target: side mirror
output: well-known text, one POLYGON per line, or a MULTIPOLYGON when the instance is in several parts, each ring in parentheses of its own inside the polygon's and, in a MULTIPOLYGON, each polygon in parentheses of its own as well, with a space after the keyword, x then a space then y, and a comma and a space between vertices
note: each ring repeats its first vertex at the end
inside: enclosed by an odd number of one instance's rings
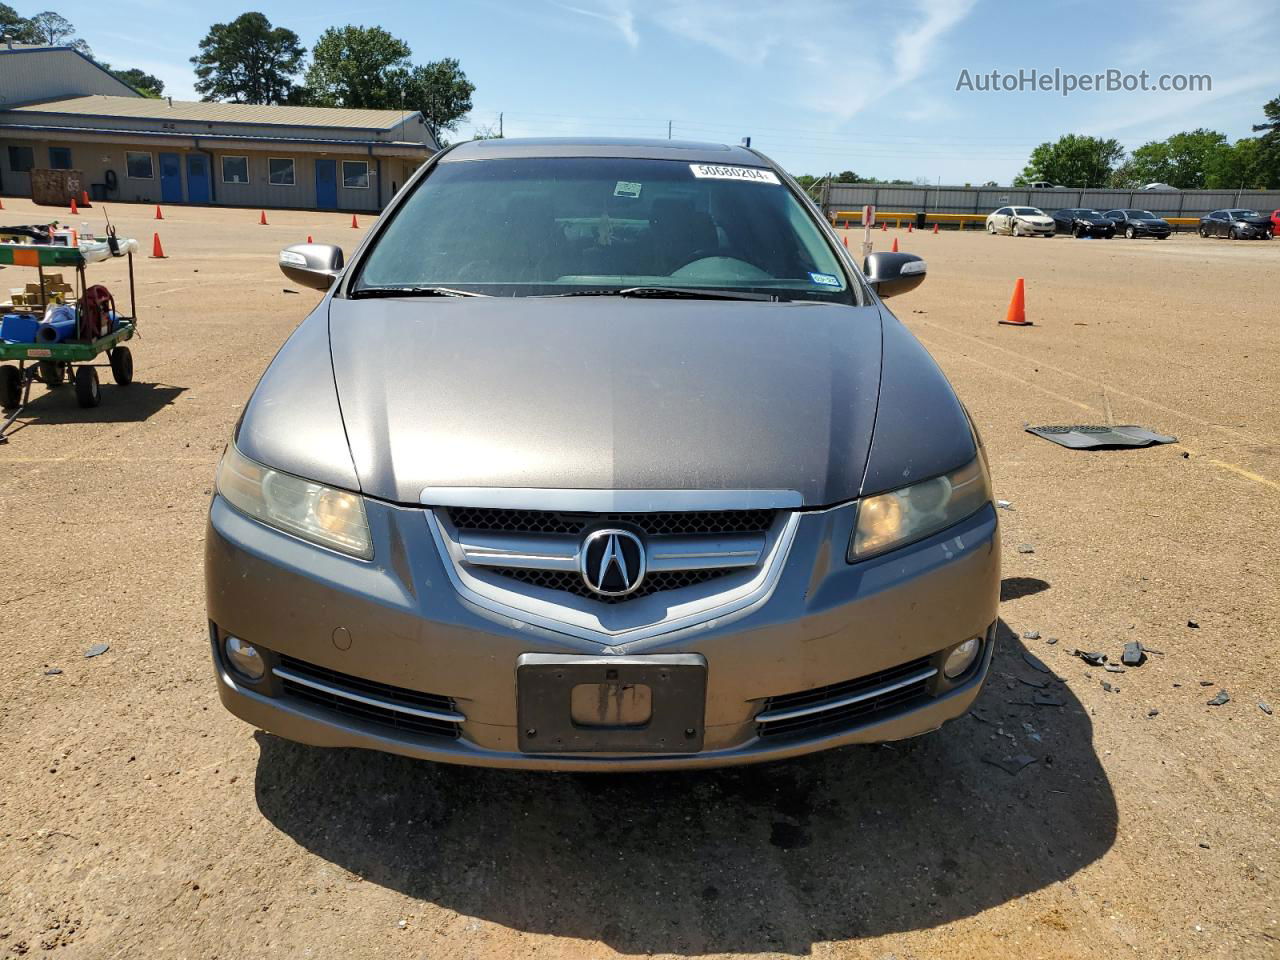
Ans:
POLYGON ((320 290, 327 290, 344 267, 344 257, 341 248, 330 244, 307 243, 294 245, 280 251, 278 262, 280 269, 290 280, 304 286, 320 290))
POLYGON ((882 300, 905 293, 917 287, 925 278, 927 270, 926 262, 917 255, 901 253, 884 252, 869 254, 864 263, 863 272, 867 280, 882 300))

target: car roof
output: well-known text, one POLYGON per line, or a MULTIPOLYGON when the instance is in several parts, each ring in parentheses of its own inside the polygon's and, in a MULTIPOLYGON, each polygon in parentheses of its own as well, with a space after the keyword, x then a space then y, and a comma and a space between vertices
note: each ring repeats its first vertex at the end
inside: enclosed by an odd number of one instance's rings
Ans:
POLYGON ((770 162, 748 148, 715 143, 657 139, 625 138, 505 138, 469 141, 453 148, 440 158, 440 162, 488 159, 579 157, 680 160, 685 162, 763 166, 773 166, 770 162))

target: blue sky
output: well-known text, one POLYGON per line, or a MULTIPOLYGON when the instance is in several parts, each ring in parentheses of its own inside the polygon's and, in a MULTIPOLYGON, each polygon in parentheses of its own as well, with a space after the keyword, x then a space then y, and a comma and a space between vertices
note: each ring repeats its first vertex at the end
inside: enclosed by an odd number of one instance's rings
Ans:
MULTIPOLYGON (((418 61, 456 56, 477 88, 471 120, 455 136, 496 125, 501 111, 507 136, 600 134, 666 137, 669 120, 676 138, 736 141, 745 135, 795 174, 853 169, 863 175, 962 182, 1010 182, 1035 144, 1067 132, 1114 136, 1129 148, 1180 130, 1208 126, 1235 138, 1249 134, 1264 102, 1280 94, 1280 19, 1275 0, 996 2, 992 0, 458 0, 377 0, 357 5, 318 0, 215 7, 164 0, 113 0, 112 5, 78 0, 57 5, 103 60, 155 73, 177 99, 194 99, 189 58, 211 23, 255 9, 297 32, 308 47, 328 25, 380 25, 409 42, 418 61), (955 90, 962 68, 977 73, 1056 68, 1080 74, 1115 68, 1128 72, 1211 74, 1211 93, 981 93, 955 90)), ((28 16, 46 4, 15 3, 28 16)))

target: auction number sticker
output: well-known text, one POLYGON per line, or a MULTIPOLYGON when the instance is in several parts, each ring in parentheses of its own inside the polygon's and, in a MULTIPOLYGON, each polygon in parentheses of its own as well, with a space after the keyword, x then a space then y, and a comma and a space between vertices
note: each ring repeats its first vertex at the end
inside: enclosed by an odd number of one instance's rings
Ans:
POLYGON ((617 181, 613 196, 637 199, 641 196, 642 184, 638 182, 617 181))
POLYGON ((690 164, 690 168, 695 178, 732 180, 764 183, 781 186, 781 182, 775 173, 769 170, 757 168, 708 164, 690 164))

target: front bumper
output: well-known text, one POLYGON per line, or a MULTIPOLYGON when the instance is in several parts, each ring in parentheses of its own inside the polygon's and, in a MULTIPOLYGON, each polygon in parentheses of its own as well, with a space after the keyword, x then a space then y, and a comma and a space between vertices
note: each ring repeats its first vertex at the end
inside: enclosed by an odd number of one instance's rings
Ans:
POLYGON ((991 505, 941 534, 883 556, 849 566, 843 558, 855 511, 845 508, 803 514, 778 585, 762 603, 732 616, 613 647, 522 622, 473 606, 454 590, 420 509, 368 503, 376 559, 371 564, 325 551, 247 519, 215 496, 206 538, 206 587, 216 677, 222 702, 235 716, 289 739, 321 746, 358 747, 459 764, 556 770, 649 769, 719 766, 785 758, 845 744, 903 739, 927 732, 964 713, 981 690, 991 658, 1000 582, 998 524, 991 505), (695 655, 707 663, 701 749, 690 753, 533 753, 521 748, 516 673, 518 660, 527 653, 589 658, 695 655), (459 722, 388 722, 386 711, 357 709, 270 672, 255 684, 236 675, 220 655, 220 639, 229 632, 256 646, 283 674, 357 690, 375 705, 394 695, 444 717, 455 711, 459 722), (770 735, 757 719, 765 709, 792 696, 863 689, 854 681, 883 684, 909 669, 931 676, 897 697, 888 695, 811 725, 788 725, 784 735, 770 735), (985 639, 977 664, 954 684, 941 676, 941 659, 952 646, 972 636, 985 639))

